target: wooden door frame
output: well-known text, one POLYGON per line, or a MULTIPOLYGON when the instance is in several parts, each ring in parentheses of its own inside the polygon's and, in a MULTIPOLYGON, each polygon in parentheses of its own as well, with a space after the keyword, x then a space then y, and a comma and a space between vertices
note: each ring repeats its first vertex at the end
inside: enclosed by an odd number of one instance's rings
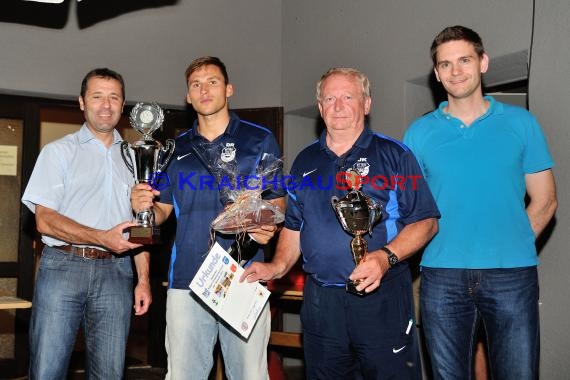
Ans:
MULTIPOLYGON (((37 144, 39 140, 38 129, 33 127, 38 124, 38 99, 27 97, 0 95, 0 115, 3 117, 23 120, 22 147, 22 157, 20 171, 21 179, 20 198, 31 174, 37 153, 37 144)), ((0 262, 0 278, 17 278, 17 285, 16 296, 28 300, 32 300, 33 288, 33 233, 27 233, 35 229, 33 214, 21 203, 20 210, 18 253, 18 262, 0 262)), ((28 328, 31 313, 31 309, 17 309, 15 313, 15 329, 14 358, 0 360, 0 372, 9 376, 19 376, 27 372, 27 366, 29 354, 28 337, 28 328)))

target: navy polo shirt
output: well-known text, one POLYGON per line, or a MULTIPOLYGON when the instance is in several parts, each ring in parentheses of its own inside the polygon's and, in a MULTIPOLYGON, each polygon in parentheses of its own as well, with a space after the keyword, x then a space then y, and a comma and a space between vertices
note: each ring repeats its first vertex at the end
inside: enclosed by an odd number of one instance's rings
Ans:
MULTIPOLYGON (((301 246, 304 262, 303 269, 324 286, 343 286, 355 266, 350 248, 351 235, 344 231, 331 205, 331 196, 344 197, 347 193, 347 183, 336 175, 351 168, 370 181, 360 188, 366 194, 382 205, 382 218, 372 229, 372 235, 365 235, 369 252, 378 249, 394 239, 401 230, 407 225, 421 220, 441 216, 432 196, 422 176, 421 170, 411 151, 403 144, 386 136, 375 133, 366 127, 351 149, 340 158, 326 147, 326 130, 319 139, 302 151, 294 161, 291 171, 292 180, 287 187, 289 195, 285 225, 288 229, 300 231, 301 246)), ((386 280, 407 268, 407 263, 403 262, 388 272, 386 280)))
MULTIPOLYGON (((161 182, 161 192, 159 202, 173 205, 177 221, 176 237, 172 250, 169 271, 169 288, 186 289, 202 263, 214 239, 227 249, 235 240, 235 235, 213 234, 209 224, 224 209, 224 203, 221 198, 219 185, 212 174, 206 167, 219 161, 223 157, 225 161, 237 164, 237 172, 242 178, 251 175, 256 175, 256 169, 260 160, 264 154, 269 154, 276 158, 281 158, 279 147, 272 133, 267 129, 255 124, 240 120, 236 113, 231 113, 230 123, 223 134, 211 142, 200 135, 197 130, 197 120, 192 128, 177 138, 175 150, 166 171, 169 183, 161 182)), ((285 196, 285 190, 277 185, 264 199, 271 199, 285 196)), ((222 190, 231 189, 230 182, 224 183, 222 179, 222 190)), ((261 249, 253 260, 263 260, 263 254, 261 249)), ((278 173, 278 180, 282 174, 278 173)))

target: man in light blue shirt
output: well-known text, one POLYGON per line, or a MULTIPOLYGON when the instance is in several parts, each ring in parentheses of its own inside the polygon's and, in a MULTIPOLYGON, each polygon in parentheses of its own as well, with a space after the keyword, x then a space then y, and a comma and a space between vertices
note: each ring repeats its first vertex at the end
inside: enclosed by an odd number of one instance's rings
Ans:
MULTIPOLYGON (((36 224, 45 245, 40 262, 35 288, 30 326, 30 356, 29 379, 65 379, 78 328, 83 322, 87 356, 86 371, 88 378, 107 379, 122 379, 131 314, 133 274, 129 252, 141 246, 130 242, 124 236, 125 230, 133 225, 129 196, 134 179, 121 158, 120 151, 121 138, 115 127, 120 119, 124 104, 124 83, 120 74, 106 68, 91 70, 83 80, 79 104, 86 121, 78 132, 68 135, 45 146, 41 151, 21 201, 35 214, 36 224)), ((135 314, 142 315, 147 311, 151 301, 149 278, 149 252, 141 252, 133 256, 139 280, 134 292, 135 314)))

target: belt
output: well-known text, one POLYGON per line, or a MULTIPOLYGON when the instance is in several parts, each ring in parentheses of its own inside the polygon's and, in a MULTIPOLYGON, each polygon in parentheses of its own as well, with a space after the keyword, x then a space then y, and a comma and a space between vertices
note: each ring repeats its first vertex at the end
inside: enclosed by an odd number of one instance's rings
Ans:
POLYGON ((308 276, 316 285, 320 287, 335 288, 341 288, 345 289, 346 283, 337 283, 323 282, 317 279, 315 273, 314 275, 310 275, 308 276))
POLYGON ((100 249, 89 247, 78 247, 71 245, 66 245, 62 246, 58 246, 54 248, 78 256, 85 258, 92 259, 110 259, 114 257, 112 253, 100 249))

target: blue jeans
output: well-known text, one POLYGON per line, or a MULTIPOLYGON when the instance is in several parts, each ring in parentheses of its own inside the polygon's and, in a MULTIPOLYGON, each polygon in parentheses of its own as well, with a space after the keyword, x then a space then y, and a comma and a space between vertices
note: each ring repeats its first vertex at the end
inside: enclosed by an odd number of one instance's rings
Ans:
POLYGON ((86 347, 86 378, 106 380, 122 379, 132 306, 133 278, 130 256, 107 259, 93 260, 80 257, 46 246, 41 257, 35 288, 30 326, 30 357, 29 380, 60 380, 66 378, 69 364, 79 326, 83 321, 86 347))
POLYGON ((225 365, 225 375, 230 380, 268 380, 267 349, 270 332, 270 316, 268 302, 265 306, 247 341, 229 327, 219 321, 210 310, 190 294, 190 290, 176 289, 169 289, 167 293, 166 328, 166 336, 165 343, 168 356, 168 363, 167 380, 206 380, 213 366, 213 349, 219 335, 220 344, 225 365))
POLYGON ((421 317, 427 345, 431 358, 434 379, 472 379, 473 357, 478 324, 482 322, 485 328, 488 345, 489 369, 495 379, 531 380, 538 378, 539 350, 538 276, 536 267, 476 270, 458 269, 439 269, 423 267, 422 271, 420 303, 421 317))

